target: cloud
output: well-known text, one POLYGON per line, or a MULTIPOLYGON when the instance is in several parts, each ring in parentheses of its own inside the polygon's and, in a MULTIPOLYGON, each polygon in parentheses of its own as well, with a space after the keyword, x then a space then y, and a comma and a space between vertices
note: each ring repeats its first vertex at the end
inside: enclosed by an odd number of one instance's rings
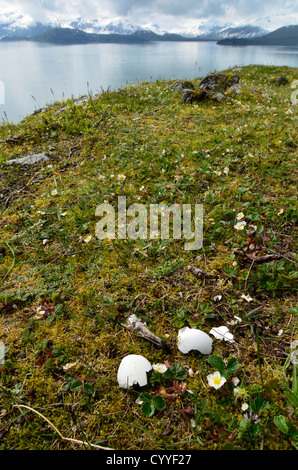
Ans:
POLYGON ((198 20, 213 19, 229 22, 246 22, 252 19, 273 15, 282 14, 298 13, 298 5, 294 5, 292 0, 248 0, 128 0, 13 0, 1 0, 1 8, 5 6, 6 10, 15 7, 31 16, 36 20, 43 20, 50 16, 55 16, 61 19, 74 18, 80 16, 93 19, 104 17, 112 18, 119 17, 126 17, 132 21, 141 24, 151 21, 175 26, 187 22, 195 24, 198 20))
POLYGON ((126 16, 131 15, 135 16, 143 13, 148 15, 153 13, 175 17, 199 19, 199 18, 216 17, 228 17, 231 15, 241 17, 253 16, 253 17, 267 15, 275 13, 275 10, 285 13, 285 9, 295 10, 293 2, 280 0, 264 0, 261 2, 258 0, 163 0, 105 0, 99 3, 109 5, 110 9, 117 14, 126 16))

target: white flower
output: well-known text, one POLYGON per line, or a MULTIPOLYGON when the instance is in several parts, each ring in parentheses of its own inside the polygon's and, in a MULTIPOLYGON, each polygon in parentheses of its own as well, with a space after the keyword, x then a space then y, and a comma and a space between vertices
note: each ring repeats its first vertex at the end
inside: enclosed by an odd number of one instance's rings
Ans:
POLYGON ((250 406, 246 403, 243 403, 241 407, 242 412, 243 411, 246 411, 249 407, 250 406))
POLYGON ((141 191, 145 190, 144 189, 144 186, 142 186, 138 189, 141 191))
POLYGON ((43 239, 43 242, 42 240, 43 245, 46 245, 49 241, 49 239, 43 239))
POLYGON ((43 318, 43 317, 45 314, 46 313, 45 310, 42 310, 42 307, 38 307, 36 311, 36 315, 34 317, 35 319, 39 319, 43 318))
POLYGON ((254 299, 249 295, 248 295, 242 294, 241 298, 249 302, 250 302, 254 299))
POLYGON ((237 230, 243 230, 245 227, 246 226, 246 222, 244 221, 240 222, 239 222, 233 227, 237 230))
POLYGON ((229 168, 227 167, 225 167, 223 171, 226 175, 227 174, 229 173, 229 168))
POLYGON ((213 328, 210 330, 210 334, 211 334, 217 339, 218 339, 230 342, 234 342, 234 338, 233 334, 231 334, 226 326, 220 326, 222 327, 213 328))
POLYGON ((91 241, 92 237, 91 235, 88 235, 84 240, 85 243, 89 243, 91 241))
POLYGON ((217 170, 213 172, 215 173, 215 174, 219 176, 221 176, 222 172, 219 170, 217 170))
POLYGON ((72 363, 68 363, 63 366, 63 370, 67 370, 75 366, 76 364, 76 362, 72 363))
POLYGON ((241 220, 245 217, 244 216, 243 212, 242 212, 238 213, 238 214, 236 218, 239 222, 241 220))
POLYGON ((99 181, 104 181, 105 179, 106 178, 102 175, 99 175, 98 177, 99 181))
POLYGON ((53 195, 53 196, 58 194, 58 193, 57 189, 53 189, 55 190, 52 190, 51 195, 53 195))
POLYGON ((222 376, 221 375, 219 371, 217 371, 212 374, 209 374, 207 377, 208 382, 209 386, 215 388, 215 389, 219 389, 226 381, 226 379, 222 376))
POLYGON ((215 296, 213 300, 216 302, 221 300, 222 298, 222 296, 220 295, 216 295, 218 296, 215 296))
POLYGON ((281 215, 284 211, 285 210, 281 208, 278 212, 278 215, 281 215))
POLYGON ((152 369, 160 373, 165 373, 167 369, 168 369, 166 365, 161 363, 156 364, 152 365, 152 369))
POLYGON ((126 178, 126 176, 122 174, 119 174, 118 177, 118 181, 123 182, 126 178))

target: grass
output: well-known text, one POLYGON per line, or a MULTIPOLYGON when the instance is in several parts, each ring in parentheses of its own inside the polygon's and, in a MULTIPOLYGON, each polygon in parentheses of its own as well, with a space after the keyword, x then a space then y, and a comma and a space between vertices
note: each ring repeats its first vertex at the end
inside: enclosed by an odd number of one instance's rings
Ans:
POLYGON ((0 449, 51 450, 105 448, 128 450, 224 450, 292 450, 297 448, 297 394, 296 365, 289 361, 297 339, 296 198, 297 106, 291 105, 291 84, 297 77, 297 69, 283 67, 247 66, 239 72, 241 84, 259 93, 247 92, 223 102, 206 101, 182 106, 180 95, 165 81, 147 82, 83 99, 52 103, 43 113, 26 117, 20 124, 3 123, 0 129, 1 148, 0 165, 1 236, 0 247, 0 338, 6 348, 0 386, 0 449), (186 251, 182 240, 99 240, 95 237, 96 207, 106 201, 116 206, 118 196, 127 196, 127 203, 204 204, 204 244, 202 250, 186 251), (165 363, 169 371, 165 375, 154 371, 145 389, 119 389, 117 371, 122 358, 128 354, 142 354, 153 364, 165 363), (227 325, 235 338, 234 344, 213 338, 212 357, 194 351, 183 355, 177 348, 177 331, 185 325, 206 331, 227 325), (132 312, 171 347, 170 355, 159 347, 132 334, 123 325, 132 312), (26 167, 5 165, 6 160, 44 151, 51 160, 26 167), (229 370, 225 384, 217 390, 209 386, 207 376, 216 371, 216 364, 222 372, 229 370), (236 230, 237 216, 241 211, 247 224, 244 230, 236 230), (288 77, 288 85, 278 86, 274 79, 282 74, 288 77), (195 276, 188 266, 201 270, 209 276, 195 276), (144 396, 146 407, 135 402, 139 396, 144 396))

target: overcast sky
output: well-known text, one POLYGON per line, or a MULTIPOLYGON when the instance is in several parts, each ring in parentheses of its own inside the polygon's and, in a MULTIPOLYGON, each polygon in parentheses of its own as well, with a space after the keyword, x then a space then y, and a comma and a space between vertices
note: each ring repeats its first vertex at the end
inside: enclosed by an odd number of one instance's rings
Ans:
POLYGON ((0 0, 0 12, 18 9, 38 20, 45 20, 48 16, 68 19, 80 16, 90 18, 106 17, 110 18, 123 17, 137 24, 156 23, 163 28, 172 29, 178 29, 187 25, 194 25, 201 21, 207 19, 230 23, 245 23, 257 18, 262 18, 274 15, 286 15, 294 20, 292 24, 298 24, 298 0, 0 0))

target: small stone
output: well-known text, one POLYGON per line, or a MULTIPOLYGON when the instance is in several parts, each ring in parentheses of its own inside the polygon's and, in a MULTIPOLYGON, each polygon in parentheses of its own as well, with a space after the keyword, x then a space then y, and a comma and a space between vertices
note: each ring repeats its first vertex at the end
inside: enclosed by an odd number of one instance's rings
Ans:
POLYGON ((25 157, 23 157, 11 160, 8 160, 6 163, 10 165, 11 164, 30 165, 34 164, 40 161, 48 161, 49 159, 45 154, 43 151, 42 153, 40 153, 28 155, 25 157))

